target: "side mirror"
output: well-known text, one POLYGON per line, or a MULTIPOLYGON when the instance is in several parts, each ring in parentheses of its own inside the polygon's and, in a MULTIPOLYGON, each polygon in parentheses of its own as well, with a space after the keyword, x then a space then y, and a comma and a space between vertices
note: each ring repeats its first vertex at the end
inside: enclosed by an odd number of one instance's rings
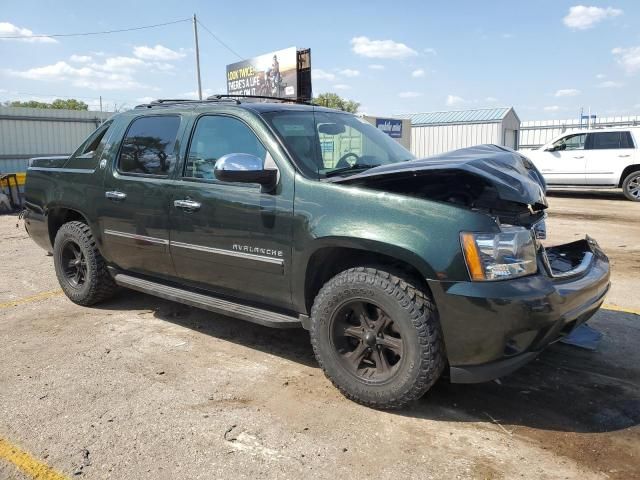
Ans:
POLYGON ((214 170, 215 177, 219 180, 226 182, 247 183, 256 183, 261 185, 265 191, 271 191, 277 184, 278 171, 275 169, 265 169, 263 165, 263 160, 251 154, 239 153, 232 153, 223 156, 217 160, 214 170))

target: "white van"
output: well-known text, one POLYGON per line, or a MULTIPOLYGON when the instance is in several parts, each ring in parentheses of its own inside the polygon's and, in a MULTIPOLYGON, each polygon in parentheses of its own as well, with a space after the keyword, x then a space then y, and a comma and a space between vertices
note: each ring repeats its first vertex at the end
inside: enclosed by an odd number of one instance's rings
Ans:
POLYGON ((627 199, 640 202, 640 127, 625 128, 593 129, 562 134, 538 149, 522 152, 530 158, 543 175, 548 186, 576 186, 594 188, 609 188, 613 187, 622 188, 627 199))

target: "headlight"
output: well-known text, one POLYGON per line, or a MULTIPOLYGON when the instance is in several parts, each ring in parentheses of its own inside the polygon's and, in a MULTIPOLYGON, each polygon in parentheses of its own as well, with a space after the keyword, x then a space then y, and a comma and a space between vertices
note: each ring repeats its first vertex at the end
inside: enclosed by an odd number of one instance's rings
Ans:
POLYGON ((537 272, 536 249, 531 231, 523 227, 509 226, 501 226, 501 233, 493 234, 462 232, 460 236, 465 259, 471 279, 475 281, 486 281, 506 279, 529 275, 537 272))

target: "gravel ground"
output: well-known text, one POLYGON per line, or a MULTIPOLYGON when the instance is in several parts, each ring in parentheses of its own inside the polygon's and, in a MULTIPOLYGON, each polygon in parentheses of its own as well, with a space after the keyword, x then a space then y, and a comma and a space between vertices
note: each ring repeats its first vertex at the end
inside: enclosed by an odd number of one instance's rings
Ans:
MULTIPOLYGON (((77 307, 60 294, 51 259, 28 238, 14 215, 0 217, 0 364, 0 437, 17 445, 65 475, 91 479, 254 478, 418 478, 422 479, 567 478, 637 478, 640 470, 640 316, 603 309, 590 323, 605 334, 600 350, 593 353, 557 343, 531 364, 499 382, 476 385, 452 385, 442 380, 424 398, 406 410, 392 413, 367 409, 343 398, 317 368, 305 330, 279 331, 223 317, 133 292, 124 292, 115 299, 95 308, 77 307)), ((640 309, 637 280, 640 267, 640 205, 621 200, 619 194, 561 194, 550 196, 549 243, 573 240, 588 231, 612 257, 613 285, 607 303, 630 309, 640 309)), ((24 478, 13 465, 0 460, 0 478, 24 478)))

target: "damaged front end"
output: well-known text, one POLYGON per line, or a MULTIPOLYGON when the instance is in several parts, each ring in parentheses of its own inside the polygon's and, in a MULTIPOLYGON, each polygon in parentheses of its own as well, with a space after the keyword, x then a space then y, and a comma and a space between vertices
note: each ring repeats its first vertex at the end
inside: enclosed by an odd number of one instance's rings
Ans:
POLYGON ((545 211, 548 206, 545 194, 546 185, 541 174, 529 159, 509 148, 493 145, 482 145, 446 153, 429 158, 373 168, 357 175, 333 179, 334 182, 357 185, 372 189, 452 204, 491 216, 503 232, 494 236, 462 232, 461 242, 469 268, 470 277, 475 281, 504 279, 531 274, 537 272, 536 257, 541 260, 545 271, 551 278, 566 278, 577 275, 587 268, 593 255, 594 241, 590 239, 545 249, 539 241, 546 238, 545 211), (520 262, 487 264, 486 260, 493 256, 482 250, 483 242, 489 245, 508 244, 512 246, 525 242, 530 234, 534 256, 520 255, 518 260, 515 251, 506 253, 520 262), (469 260, 474 255, 478 258, 476 269, 469 260))
POLYGON ((360 174, 330 181, 451 204, 490 216, 499 228, 491 232, 465 231, 465 225, 460 225, 460 244, 469 275, 468 279, 426 279, 438 310, 448 355, 451 381, 461 383, 486 381, 512 372, 532 359, 547 346, 589 319, 600 307, 609 288, 609 261, 595 241, 589 238, 563 245, 545 248, 540 241, 547 235, 544 223, 546 207, 545 184, 540 173, 527 158, 510 149, 492 145, 486 145, 456 151, 422 160, 411 161, 370 169, 360 174))
POLYGON ((542 220, 548 204, 545 195, 546 187, 542 175, 527 158, 512 150, 494 145, 482 145, 454 151, 425 159, 392 164, 371 169, 356 175, 332 178, 332 182, 362 186, 369 189, 380 190, 425 199, 453 204, 490 215, 499 223, 529 228, 542 220))

